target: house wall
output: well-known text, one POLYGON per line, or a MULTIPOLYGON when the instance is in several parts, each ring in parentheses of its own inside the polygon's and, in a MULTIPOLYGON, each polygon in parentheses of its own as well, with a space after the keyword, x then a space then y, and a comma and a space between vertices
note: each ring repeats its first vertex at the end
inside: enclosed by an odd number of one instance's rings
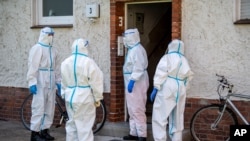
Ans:
MULTIPOLYGON (((0 119, 13 120, 20 120, 20 108, 24 99, 29 93, 26 79, 28 56, 29 51, 32 46, 37 43, 41 28, 31 28, 32 15, 31 10, 32 6, 31 5, 32 0, 0 0, 0 14, 1 12, 0 21, 0 74, 0 119)), ((109 0, 74 0, 73 3, 74 22, 73 27, 66 28, 54 27, 55 34, 53 46, 59 50, 60 61, 62 61, 71 54, 71 46, 74 40, 80 38, 85 38, 89 40, 89 56, 93 58, 102 70, 104 75, 104 99, 107 104, 109 103, 110 81, 110 28, 110 7, 109 0), (85 15, 85 8, 86 4, 91 4, 96 3, 100 4, 100 17, 95 23, 91 23, 85 15)), ((108 105, 106 110, 109 110, 108 105)))
MULTIPOLYGON (((28 87, 26 79, 28 56, 29 49, 35 44, 37 43, 41 28, 31 28, 31 19, 32 15, 31 10, 31 0, 12 0, 11 2, 7 0, 0 0, 0 10, 1 14, 0 21, 0 48, 1 52, 0 59, 1 60, 0 67, 0 86, 15 87, 27 88, 28 87)), ((55 34, 54 39, 53 46, 59 50, 60 61, 62 61, 71 54, 71 46, 74 40, 78 38, 85 38, 89 40, 89 56, 93 58, 99 66, 103 72, 104 76, 105 86, 104 91, 109 93, 110 89, 110 44, 109 40, 110 36, 110 17, 109 12, 110 8, 109 4, 109 0, 74 0, 73 3, 74 22, 73 27, 67 28, 54 28, 55 34), (86 4, 90 4, 92 3, 96 3, 100 4, 100 17, 95 23, 91 23, 85 15, 85 8, 86 4)))
MULTIPOLYGON (((234 24, 234 0, 190 0, 182 0, 182 39, 185 44, 185 55, 188 59, 191 67, 195 74, 193 79, 190 84, 190 88, 187 92, 187 98, 184 117, 185 117, 185 128, 189 128, 191 119, 193 115, 200 107, 214 103, 219 103, 218 96, 216 90, 218 84, 216 74, 224 75, 229 81, 229 82, 234 84, 234 91, 250 95, 250 88, 249 90, 250 83, 249 79, 250 73, 249 69, 250 69, 249 63, 250 57, 250 24, 234 24)), ((249 100, 232 98, 235 104, 248 121, 250 120, 249 109, 250 111, 249 100)), ((238 120, 242 125, 242 122, 238 116, 238 120)))
POLYGON ((250 57, 250 24, 240 25, 234 24, 234 0, 193 0, 182 0, 182 39, 185 44, 185 53, 190 63, 190 65, 195 74, 188 92, 188 97, 197 98, 215 99, 219 97, 216 92, 217 80, 216 73, 225 76, 230 82, 234 84, 234 91, 241 92, 250 95, 250 88, 249 90, 250 82, 250 67, 249 63, 250 57))

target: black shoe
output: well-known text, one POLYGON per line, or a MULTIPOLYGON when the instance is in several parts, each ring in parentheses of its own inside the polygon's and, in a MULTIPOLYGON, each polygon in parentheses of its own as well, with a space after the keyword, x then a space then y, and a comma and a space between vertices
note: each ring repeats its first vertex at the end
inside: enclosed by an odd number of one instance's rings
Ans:
POLYGON ((124 140, 138 140, 138 137, 137 136, 129 135, 128 136, 124 136, 123 139, 124 140))
POLYGON ((47 140, 53 140, 56 139, 49 134, 49 130, 47 129, 45 129, 41 131, 41 137, 47 140))
POLYGON ((31 133, 31 137, 30 141, 47 141, 41 137, 39 133, 39 132, 32 131, 31 133))
POLYGON ((139 137, 139 141, 146 141, 146 137, 139 137))

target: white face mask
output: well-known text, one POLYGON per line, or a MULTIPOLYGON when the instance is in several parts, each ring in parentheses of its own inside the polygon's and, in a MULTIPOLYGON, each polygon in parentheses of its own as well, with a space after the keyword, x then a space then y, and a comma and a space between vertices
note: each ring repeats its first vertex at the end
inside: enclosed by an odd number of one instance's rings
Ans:
POLYGON ((126 37, 123 37, 123 43, 126 48, 128 48, 129 47, 127 43, 128 41, 126 37))
POLYGON ((50 35, 50 37, 48 34, 44 34, 40 36, 39 41, 40 42, 43 44, 47 45, 52 46, 53 40, 53 36, 50 35))
POLYGON ((53 43, 53 36, 49 36, 48 38, 48 42, 51 47, 53 43))

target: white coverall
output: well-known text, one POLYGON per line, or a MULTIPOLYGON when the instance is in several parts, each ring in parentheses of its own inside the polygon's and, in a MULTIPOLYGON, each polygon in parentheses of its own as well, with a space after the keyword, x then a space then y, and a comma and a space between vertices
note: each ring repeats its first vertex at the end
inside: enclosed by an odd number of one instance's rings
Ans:
POLYGON ((152 124, 154 141, 166 141, 167 139, 166 130, 166 126, 168 122, 168 116, 169 118, 169 134, 172 140, 173 141, 182 141, 182 131, 184 128, 184 113, 186 97, 186 87, 187 83, 191 80, 193 73, 190 68, 187 60, 184 56, 184 43, 179 40, 173 40, 168 46, 168 53, 163 56, 157 66, 156 71, 154 77, 154 88, 159 89, 155 99, 153 106, 153 111, 152 124))
POLYGON ((94 60, 88 57, 88 51, 87 49, 88 45, 88 41, 84 39, 78 39, 73 42, 72 48, 72 55, 64 60, 61 65, 62 85, 62 97, 65 99, 66 107, 69 117, 69 119, 66 124, 66 141, 93 141, 94 139, 92 128, 95 120, 96 114, 96 108, 94 103, 103 99, 103 74, 97 65, 94 60))
POLYGON ((60 71, 60 64, 58 59, 57 52, 55 48, 51 46, 53 41, 53 36, 49 36, 49 34, 54 34, 53 30, 48 27, 44 27, 46 28, 41 29, 40 36, 37 44, 32 47, 29 53, 28 64, 28 69, 27 78, 29 86, 36 85, 37 87, 37 93, 33 95, 32 106, 32 111, 31 124, 30 129, 37 132, 45 129, 49 129, 53 122, 54 114, 55 102, 56 84, 61 84, 60 71))
POLYGON ((141 137, 147 137, 147 133, 146 114, 145 116, 146 108, 147 92, 149 85, 149 80, 147 70, 148 63, 147 56, 146 52, 144 48, 140 43, 140 39, 138 30, 136 29, 129 29, 125 31, 124 40, 124 44, 128 49, 128 50, 125 62, 123 68, 124 79, 125 87, 125 94, 128 111, 130 117, 129 119, 130 131, 130 135, 141 137), (128 92, 127 87, 130 80, 134 80, 135 82, 133 89, 131 93, 128 92))

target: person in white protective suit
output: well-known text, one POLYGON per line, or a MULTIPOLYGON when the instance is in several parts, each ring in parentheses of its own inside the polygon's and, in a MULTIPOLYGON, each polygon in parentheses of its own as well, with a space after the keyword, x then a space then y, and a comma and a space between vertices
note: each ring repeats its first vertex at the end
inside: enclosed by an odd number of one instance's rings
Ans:
POLYGON ((129 116, 129 121, 130 131, 128 136, 124 136, 123 139, 126 140, 133 140, 146 141, 147 134, 146 113, 145 115, 146 110, 147 92, 149 85, 149 80, 147 70, 148 65, 147 54, 144 48, 140 43, 140 39, 138 30, 136 28, 134 29, 129 29, 125 31, 123 39, 125 47, 128 48, 128 49, 125 61, 123 68, 124 81, 125 85, 125 95, 129 116))
POLYGON ((154 88, 150 96, 151 101, 154 102, 153 107, 152 126, 154 141, 167 141, 166 127, 168 123, 168 117, 169 119, 169 135, 172 141, 182 141, 182 132, 184 128, 184 113, 186 97, 186 89, 189 81, 192 79, 193 73, 191 70, 187 60, 184 56, 184 43, 178 39, 174 39, 168 46, 168 52, 162 57, 157 66, 156 71, 154 75, 154 88))
POLYGON ((89 44, 87 40, 82 38, 75 40, 72 46, 72 55, 64 60, 61 65, 62 85, 62 96, 65 100, 66 105, 66 109, 68 113, 69 119, 66 124, 66 141, 94 141, 94 136, 92 130, 96 115, 96 107, 100 107, 100 102, 103 98, 103 74, 102 72, 93 59, 88 56, 88 46, 89 44))
POLYGON ((36 44, 30 49, 28 61, 28 68, 27 79, 29 87, 30 93, 33 94, 32 107, 32 112, 31 123, 30 128, 32 132, 31 135, 31 141, 55 140, 49 133, 49 130, 53 122, 54 116, 55 103, 56 89, 57 88, 60 94, 61 81, 60 72, 60 66, 59 59, 56 48, 52 47, 54 33, 53 29, 49 27, 41 28, 39 40, 37 44, 36 44))

